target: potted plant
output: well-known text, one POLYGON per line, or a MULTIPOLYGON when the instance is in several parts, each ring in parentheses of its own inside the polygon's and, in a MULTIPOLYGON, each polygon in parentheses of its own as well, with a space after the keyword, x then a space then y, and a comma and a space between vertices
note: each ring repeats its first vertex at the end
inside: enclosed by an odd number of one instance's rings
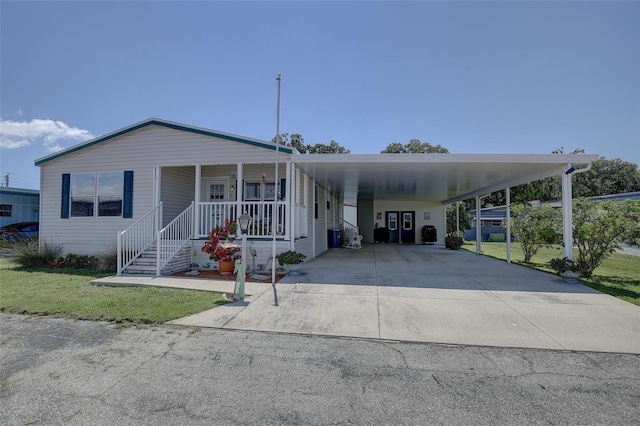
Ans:
POLYGON ((553 270, 559 275, 567 280, 574 280, 581 276, 581 267, 579 263, 567 257, 562 258, 555 258, 550 261, 550 265, 553 270))
POLYGON ((300 275, 301 264, 306 258, 306 256, 298 252, 292 251, 287 251, 277 255, 276 257, 280 265, 288 268, 291 275, 300 275))
POLYGON ((202 247, 202 251, 209 254, 209 259, 219 261, 219 271, 222 273, 229 273, 233 272, 234 266, 234 261, 240 257, 240 248, 233 243, 233 239, 237 233, 237 226, 235 221, 231 221, 225 220, 224 226, 213 228, 210 233, 207 240, 202 247))

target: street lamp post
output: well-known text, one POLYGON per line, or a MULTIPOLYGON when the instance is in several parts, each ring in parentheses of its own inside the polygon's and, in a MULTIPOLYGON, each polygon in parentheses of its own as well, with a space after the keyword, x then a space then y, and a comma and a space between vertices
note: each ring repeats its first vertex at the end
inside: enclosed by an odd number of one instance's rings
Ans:
MULTIPOLYGON (((242 261, 243 266, 240 273, 245 274, 246 268, 246 239, 248 231, 252 221, 252 217, 248 215, 244 214, 238 217, 238 221, 242 236, 241 263, 242 261)), ((239 281, 239 285, 238 294, 240 300, 244 300, 245 294, 245 276, 240 277, 236 277, 239 281)))

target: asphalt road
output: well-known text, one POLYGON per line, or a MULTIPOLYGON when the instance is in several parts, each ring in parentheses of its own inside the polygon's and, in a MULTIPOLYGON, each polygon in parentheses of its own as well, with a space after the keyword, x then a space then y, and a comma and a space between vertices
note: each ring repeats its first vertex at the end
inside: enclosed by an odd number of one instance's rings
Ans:
POLYGON ((131 425, 338 424, 618 424, 637 424, 640 414, 640 356, 632 355, 405 343, 169 326, 124 329, 101 323, 1 315, 0 424, 131 425))

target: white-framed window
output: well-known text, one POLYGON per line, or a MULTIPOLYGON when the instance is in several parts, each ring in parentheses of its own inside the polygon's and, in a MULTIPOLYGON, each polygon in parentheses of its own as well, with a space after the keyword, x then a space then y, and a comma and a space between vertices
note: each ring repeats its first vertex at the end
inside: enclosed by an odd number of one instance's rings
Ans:
POLYGON ((275 194, 275 184, 273 181, 269 182, 253 181, 247 180, 244 184, 244 201, 273 201, 275 194))
POLYGON ((0 217, 11 217, 12 215, 12 205, 10 204, 0 204, 0 217))
POLYGON ((413 228, 413 215, 410 213, 403 213, 403 224, 402 226, 404 230, 412 230, 413 228))
POLYGON ((228 200, 227 194, 229 183, 227 178, 203 178, 202 195, 202 200, 206 202, 222 202, 228 200))
POLYGON ((107 173, 79 173, 70 175, 70 217, 104 217, 108 216, 119 217, 123 215, 124 172, 109 172, 107 173))
POLYGON ((317 219, 319 218, 319 186, 316 184, 314 184, 314 218, 317 219))

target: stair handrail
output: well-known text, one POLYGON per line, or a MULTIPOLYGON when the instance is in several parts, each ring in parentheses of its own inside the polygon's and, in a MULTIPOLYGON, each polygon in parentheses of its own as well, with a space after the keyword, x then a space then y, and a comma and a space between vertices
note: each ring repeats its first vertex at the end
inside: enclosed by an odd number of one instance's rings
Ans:
POLYGON ((117 238, 117 275, 121 275, 125 268, 132 264, 144 251, 152 245, 156 238, 156 231, 162 222, 162 201, 159 204, 150 210, 123 231, 118 231, 117 238))
POLYGON ((167 265, 172 258, 193 238, 195 231, 195 203, 193 200, 190 205, 167 225, 162 229, 157 232, 156 275, 160 277, 162 268, 167 265))
POLYGON ((338 226, 337 227, 342 229, 349 228, 353 229, 356 233, 356 235, 359 231, 359 227, 358 226, 351 223, 344 219, 345 218, 338 213, 339 212, 334 212, 333 216, 334 220, 336 220, 338 224, 338 226))

